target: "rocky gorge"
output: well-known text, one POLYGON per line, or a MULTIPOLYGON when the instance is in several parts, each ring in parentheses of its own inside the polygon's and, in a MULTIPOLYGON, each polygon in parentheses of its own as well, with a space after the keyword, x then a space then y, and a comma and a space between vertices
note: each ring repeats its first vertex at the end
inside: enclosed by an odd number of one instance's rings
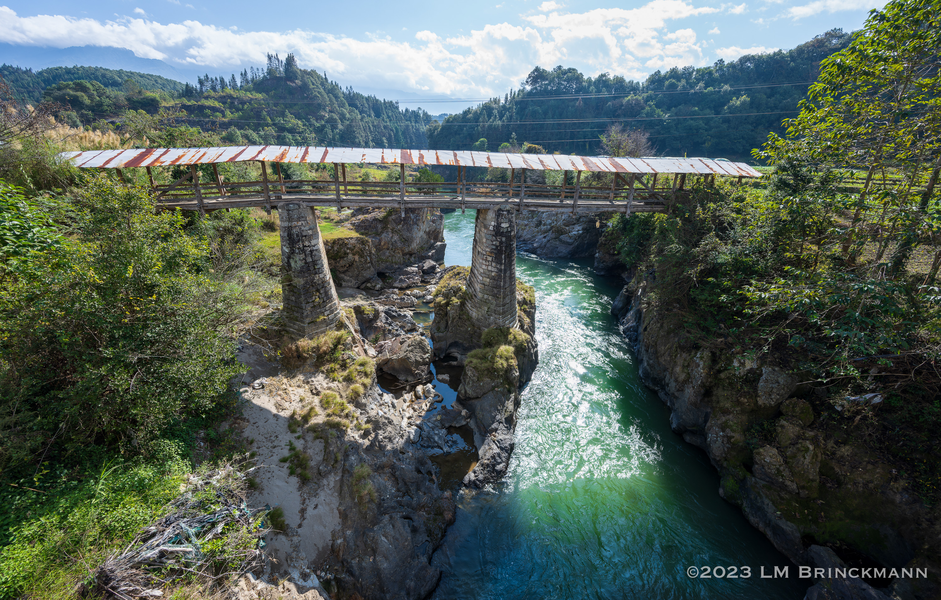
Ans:
POLYGON ((687 442, 703 450, 721 475, 720 496, 741 509, 749 521, 795 564, 819 568, 868 567, 887 576, 869 578, 821 577, 808 592, 807 598, 898 598, 903 600, 939 597, 938 583, 939 510, 922 502, 897 470, 848 435, 833 436, 819 426, 821 411, 837 415, 855 403, 871 403, 875 398, 847 398, 844 404, 831 404, 811 383, 799 381, 799 372, 772 353, 759 361, 747 355, 726 353, 698 344, 684 334, 675 319, 646 302, 644 283, 625 285, 611 309, 625 335, 634 343, 644 381, 656 391, 671 410, 670 427, 687 442), (929 576, 904 578, 890 574, 919 568, 929 576))
MULTIPOLYGON (((383 272, 376 290, 366 277, 359 290, 341 289, 348 337, 339 352, 349 366, 339 374, 304 375, 301 369, 263 377, 263 389, 244 389, 269 408, 258 413, 281 427, 263 462, 276 471, 258 499, 285 507, 287 535, 272 535, 268 582, 283 577, 311 584, 310 591, 336 597, 389 598, 478 598, 474 585, 506 597, 524 597, 509 592, 554 560, 565 581, 593 582, 612 593, 628 583, 614 575, 611 583, 576 560, 566 565, 572 548, 585 553, 584 542, 570 541, 553 555, 543 534, 532 539, 532 572, 521 566, 467 583, 462 560, 474 578, 489 571, 469 558, 524 544, 531 534, 513 519, 518 511, 539 524, 548 506, 553 531, 577 541, 582 524, 595 531, 648 505, 651 489, 641 493, 588 476, 606 489, 600 500, 581 494, 579 469, 552 476, 542 464, 566 465, 570 458, 549 459, 547 448, 569 449, 571 436, 602 447, 573 460, 611 464, 616 473, 636 473, 637 465, 617 460, 620 449, 607 446, 612 438, 631 444, 631 452, 656 462, 657 447, 701 449, 705 463, 685 466, 685 478, 715 470, 720 476, 698 493, 689 488, 670 492, 668 503, 695 492, 696 519, 662 531, 631 516, 632 526, 612 529, 632 541, 612 556, 610 547, 598 548, 612 567, 624 560, 661 581, 670 581, 670 549, 651 556, 633 554, 655 535, 656 546, 712 555, 701 544, 723 545, 722 534, 711 533, 699 514, 708 503, 712 523, 733 518, 708 495, 762 533, 792 565, 825 569, 886 568, 885 577, 809 577, 739 592, 734 588, 710 588, 717 597, 790 597, 827 598, 897 598, 901 600, 937 597, 933 562, 937 517, 887 464, 850 439, 835 436, 820 423, 826 410, 836 413, 785 359, 722 352, 683 335, 679 323, 648 301, 642 277, 627 286, 621 277, 594 278, 598 286, 617 284, 602 310, 618 320, 615 332, 631 342, 644 383, 656 390, 671 413, 650 418, 669 427, 656 444, 637 443, 609 423, 585 424, 612 408, 592 402, 586 414, 583 399, 556 425, 542 450, 533 450, 532 403, 568 403, 601 374, 586 365, 614 358, 577 358, 600 342, 570 319, 594 296, 570 296, 587 275, 566 264, 520 258, 525 278, 537 288, 518 284, 519 330, 475 332, 462 305, 468 268, 429 266, 420 251, 415 262, 383 272), (382 385, 364 385, 362 397, 344 377, 361 359, 371 360, 382 385), (553 481, 546 496, 520 488, 520 472, 553 481), (549 342, 540 377, 535 372, 537 327, 549 342), (892 569, 929 569, 928 578, 891 577, 892 569), (298 476, 297 448, 309 455, 308 482, 298 476), (331 418, 349 421, 348 429, 329 434, 331 418), (582 507, 565 521, 558 501, 582 507), (328 401, 330 391, 347 401, 349 412, 328 401), (298 489, 297 504, 273 501, 298 489), (310 414, 311 404, 318 412, 291 432, 291 423, 310 414), (543 324, 536 327, 535 299, 539 294, 543 324), (556 336, 572 332, 560 349, 556 336), (519 391, 528 383, 528 407, 519 391), (571 434, 557 429, 572 419, 571 434), (483 535, 480 548, 468 540, 483 535)), ((594 268, 609 273, 631 272, 624 266, 604 267, 604 229, 586 217, 582 229, 602 229, 595 246, 594 268)), ((549 241, 562 230, 548 220, 537 226, 522 222, 520 228, 549 241)), ((769 565, 775 560, 751 544, 744 557, 769 565)), ((703 597, 697 582, 685 582, 677 597, 703 597)), ((676 510, 649 504, 650 513, 676 514, 676 510)), ((565 252, 558 243, 544 242, 541 251, 565 252)), ((550 587, 540 588, 535 597, 565 588, 550 587)), ((590 312, 585 318, 601 322, 603 313, 590 312)), ((438 242, 432 229, 426 252, 438 242)), ((263 439, 246 425, 246 436, 263 439)), ((640 398, 641 412, 653 410, 640 398)))
POLYGON ((496 482, 506 470, 511 451, 519 391, 536 367, 535 304, 532 289, 519 284, 520 329, 481 331, 468 324, 462 305, 467 268, 441 269, 444 249, 441 214, 427 209, 405 212, 358 211, 342 225, 359 234, 325 240, 331 269, 341 295, 342 315, 336 329, 314 339, 302 339, 282 347, 279 358, 246 340, 238 358, 250 368, 239 384, 246 408, 234 425, 252 448, 256 465, 252 481, 252 501, 278 509, 268 536, 265 571, 239 580, 239 598, 426 598, 435 588, 442 574, 430 561, 455 515, 455 495, 463 485, 478 487, 496 482), (433 311, 436 325, 430 327, 432 344, 441 346, 435 332, 458 344, 471 358, 442 364, 454 374, 436 381, 431 363, 446 356, 435 352, 418 321, 433 311))
MULTIPOLYGON (((742 510, 747 519, 795 564, 820 569, 869 567, 868 578, 818 577, 806 598, 895 598, 903 600, 939 597, 940 510, 923 502, 903 474, 852 436, 821 425, 821 413, 835 419, 859 412, 884 400, 876 394, 833 401, 793 365, 793 359, 773 352, 757 360, 747 353, 731 354, 685 335, 678 318, 649 301, 644 278, 635 276, 630 265, 619 264, 615 237, 602 232, 592 253, 585 247, 564 246, 570 251, 552 254, 571 257, 593 255, 595 271, 606 275, 631 273, 610 311, 636 352, 642 378, 670 408, 670 428, 687 442, 703 450, 721 477, 719 495, 742 510), (912 577, 915 568, 929 576, 912 577)), ((531 237, 547 249, 559 249, 563 232, 533 220, 531 237)))

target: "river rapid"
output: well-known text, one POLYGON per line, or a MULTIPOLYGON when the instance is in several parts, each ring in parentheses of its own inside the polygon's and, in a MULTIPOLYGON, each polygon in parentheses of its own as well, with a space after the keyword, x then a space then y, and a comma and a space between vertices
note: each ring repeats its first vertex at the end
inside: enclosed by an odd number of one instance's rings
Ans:
MULTIPOLYGON (((800 599, 810 582, 760 577, 788 564, 793 577, 797 569, 746 521, 739 510, 718 497, 719 477, 703 452, 686 443, 669 429, 669 409, 641 383, 635 357, 608 311, 619 289, 619 282, 595 276, 589 262, 545 260, 520 254, 517 259, 517 276, 535 287, 537 300, 536 327, 540 364, 523 393, 516 432, 517 442, 505 480, 493 490, 459 495, 457 518, 433 562, 445 571, 434 599, 688 599, 800 599), (739 567, 738 578, 691 579, 686 572, 689 566, 739 567), (750 578, 742 578, 743 567, 750 567, 750 578)), ((475 212, 452 213, 445 215, 446 265, 470 265, 475 212)))

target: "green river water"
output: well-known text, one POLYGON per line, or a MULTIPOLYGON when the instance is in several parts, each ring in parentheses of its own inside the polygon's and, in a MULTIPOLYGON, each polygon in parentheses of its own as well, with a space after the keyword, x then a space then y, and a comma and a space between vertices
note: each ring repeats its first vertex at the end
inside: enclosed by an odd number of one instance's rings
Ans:
MULTIPOLYGON (((457 518, 433 560, 445 572, 434 599, 658 599, 743 598, 800 599, 811 581, 760 578, 762 566, 767 575, 790 562, 747 522, 739 510, 718 497, 719 477, 703 452, 687 444, 669 429, 669 409, 641 383, 635 358, 608 311, 619 283, 594 275, 588 262, 544 260, 518 255, 517 276, 535 287, 537 299, 536 327, 540 359, 533 378, 524 391, 516 431, 517 442, 506 477, 497 489, 459 496, 457 518), (689 566, 751 567, 751 578, 690 579, 685 572, 689 566)), ((445 220, 448 265, 470 265, 474 212, 447 214, 445 220)))

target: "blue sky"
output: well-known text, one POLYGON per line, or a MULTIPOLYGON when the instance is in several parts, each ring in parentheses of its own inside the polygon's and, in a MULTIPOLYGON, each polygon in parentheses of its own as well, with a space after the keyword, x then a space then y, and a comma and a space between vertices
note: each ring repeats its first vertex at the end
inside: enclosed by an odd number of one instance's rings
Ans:
POLYGON ((861 28, 870 9, 883 7, 884 0, 651 0, 647 2, 615 2, 567 0, 490 0, 471 2, 291 2, 271 3, 217 0, 84 0, 0 0, 0 43, 37 47, 110 46, 132 50, 138 57, 162 60, 174 66, 203 69, 212 74, 227 74, 263 64, 266 52, 295 53, 302 67, 325 71, 331 79, 358 89, 385 90, 388 98, 401 91, 401 97, 463 101, 437 104, 420 102, 430 112, 454 111, 463 102, 500 95, 519 84, 533 67, 572 66, 591 76, 604 72, 639 80, 658 69, 689 65, 706 66, 721 58, 730 61, 744 54, 789 49, 835 27, 850 31, 861 28))

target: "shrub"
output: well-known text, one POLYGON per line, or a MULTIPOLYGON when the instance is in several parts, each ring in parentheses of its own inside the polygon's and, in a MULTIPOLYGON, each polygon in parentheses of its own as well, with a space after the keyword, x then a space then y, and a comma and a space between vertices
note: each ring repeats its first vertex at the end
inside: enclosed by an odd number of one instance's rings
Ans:
POLYGON ((371 468, 363 462, 354 469, 352 481, 352 488, 354 495, 361 507, 365 507, 367 501, 375 502, 377 498, 377 494, 373 485, 370 479, 372 472, 371 468))
POLYGON ((205 245, 184 231, 180 213, 158 212, 144 190, 115 185, 98 176, 61 209, 74 226, 61 232, 69 234, 69 241, 31 259, 31 268, 0 280, 0 401, 0 466, 27 460, 54 440, 58 450, 86 452, 91 443, 138 453, 147 451, 149 441, 178 416, 207 414, 227 390, 230 378, 242 370, 233 359, 235 343, 226 330, 234 318, 235 298, 206 274, 205 245))
POLYGON ((344 400, 336 393, 331 391, 327 391, 322 394, 320 401, 322 407, 326 410, 328 414, 335 416, 344 416, 350 414, 352 410, 348 403, 344 400))
POLYGON ((267 516, 271 525, 271 528, 280 532, 284 532, 287 528, 287 524, 284 515, 284 511, 282 507, 279 506, 272 509, 267 516))

